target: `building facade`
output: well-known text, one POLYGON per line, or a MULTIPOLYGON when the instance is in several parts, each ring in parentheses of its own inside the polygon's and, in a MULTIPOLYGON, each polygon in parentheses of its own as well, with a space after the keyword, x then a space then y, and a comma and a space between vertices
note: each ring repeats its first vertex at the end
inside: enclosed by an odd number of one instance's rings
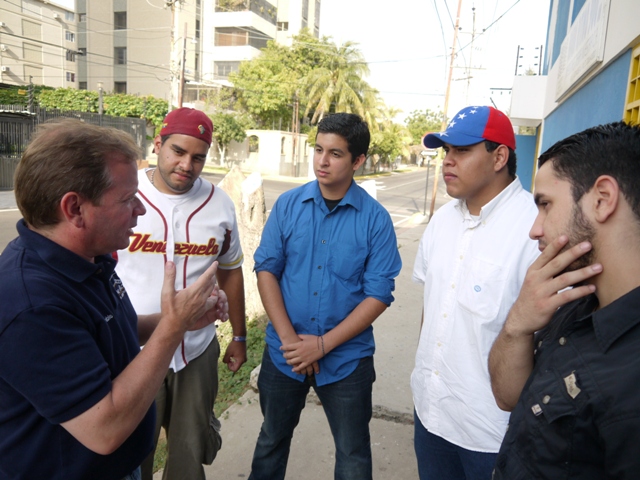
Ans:
POLYGON ((128 0, 76 0, 78 15, 78 46, 85 54, 78 66, 78 88, 95 90, 100 81, 106 91, 156 96, 169 100, 175 107, 181 98, 184 104, 193 104, 198 98, 200 90, 228 84, 228 74, 238 70, 241 61, 256 57, 269 40, 290 41, 291 36, 305 27, 319 35, 320 0, 153 0, 148 2, 128 0), (185 87, 180 90, 181 78, 185 87))
POLYGON ((77 16, 72 9, 64 8, 54 1, 32 0, 15 0, 0 2, 0 83, 12 85, 25 86, 30 84, 77 88, 78 84, 78 68, 81 52, 78 47, 77 16))
POLYGON ((537 140, 532 159, 559 140, 590 127, 600 124, 623 120, 638 123, 640 115, 640 24, 637 20, 640 16, 640 3, 636 0, 551 0, 545 58, 544 75, 539 77, 516 77, 513 87, 511 110, 511 119, 515 125, 537 127, 537 140))
POLYGON ((193 104, 199 95, 198 90, 228 85, 228 74, 238 70, 241 61, 255 58, 271 39, 289 45, 292 37, 304 28, 319 37, 320 0, 13 0, 0 3, 0 83, 27 85, 31 82, 47 86, 97 90, 101 87, 106 92, 150 95, 168 100, 175 106, 180 98, 187 104, 193 104))

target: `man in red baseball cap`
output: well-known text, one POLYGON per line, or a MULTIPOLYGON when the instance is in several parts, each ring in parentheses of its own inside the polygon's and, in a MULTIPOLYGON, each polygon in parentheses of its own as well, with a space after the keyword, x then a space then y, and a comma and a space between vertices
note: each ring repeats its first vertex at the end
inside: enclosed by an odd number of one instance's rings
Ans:
MULTIPOLYGON (((138 196, 149 212, 134 230, 128 248, 119 251, 117 271, 126 287, 136 311, 141 313, 159 310, 161 270, 166 261, 174 261, 177 268, 176 289, 182 289, 191 284, 208 265, 218 261, 217 281, 221 289, 228 295, 229 317, 234 336, 226 351, 223 360, 233 372, 237 371, 246 360, 245 338, 246 334, 244 288, 242 268, 243 254, 240 244, 234 204, 226 193, 200 177, 212 141, 213 123, 205 113, 191 108, 179 108, 169 113, 164 120, 159 135, 154 139, 157 167, 139 171, 138 179, 138 196)), ((157 414, 155 437, 156 444, 162 426, 166 429, 168 454, 163 476, 164 480, 187 478, 191 480, 205 480, 203 464, 211 464, 221 444, 218 420, 212 412, 218 388, 218 359, 220 351, 215 324, 199 331, 186 333, 180 346, 175 352, 168 373, 156 398, 157 414)), ((152 479, 153 454, 142 464, 142 479, 152 479)))
POLYGON ((452 118, 444 132, 426 134, 422 141, 427 148, 443 147, 443 175, 448 194, 455 199, 441 207, 429 222, 420 243, 414 267, 413 281, 424 285, 423 322, 411 382, 415 408, 415 446, 420 479, 490 480, 497 453, 506 430, 508 415, 497 407, 491 389, 487 363, 489 351, 517 295, 527 269, 539 254, 536 243, 529 239, 528 233, 537 213, 531 194, 523 189, 516 175, 515 135, 511 123, 505 114, 489 106, 465 107, 452 118))

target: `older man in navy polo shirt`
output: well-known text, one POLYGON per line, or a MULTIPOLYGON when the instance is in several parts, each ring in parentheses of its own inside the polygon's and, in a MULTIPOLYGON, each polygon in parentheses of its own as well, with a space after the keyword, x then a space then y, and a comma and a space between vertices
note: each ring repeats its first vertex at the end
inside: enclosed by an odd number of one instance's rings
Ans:
POLYGON ((175 265, 167 263, 162 294, 162 313, 137 318, 121 281, 114 272, 115 262, 108 253, 126 247, 137 217, 146 211, 136 196, 138 147, 126 133, 69 120, 42 126, 21 159, 16 176, 15 195, 24 219, 17 224, 19 237, 10 243, 0 257, 0 460, 0 479, 24 479, 86 480, 136 478, 143 458, 151 451, 155 412, 152 401, 165 375, 172 356, 186 330, 203 326, 226 314, 224 296, 215 289, 215 263, 192 286, 177 293, 174 289, 175 265), (139 341, 147 344, 140 353, 139 341))

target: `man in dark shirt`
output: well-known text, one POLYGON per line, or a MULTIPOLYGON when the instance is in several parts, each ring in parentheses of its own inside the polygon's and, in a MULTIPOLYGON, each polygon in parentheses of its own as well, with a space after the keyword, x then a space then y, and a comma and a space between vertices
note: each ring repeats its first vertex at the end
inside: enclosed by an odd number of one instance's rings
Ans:
POLYGON ((74 119, 43 125, 22 156, 16 175, 15 196, 24 219, 17 222, 19 237, 10 243, 0 257, 0 448, 0 479, 85 480, 135 478, 142 460, 151 452, 155 412, 152 405, 174 352, 188 329, 196 329, 226 315, 226 306, 215 285, 216 262, 191 287, 176 293, 174 288, 176 265, 168 261, 162 291, 162 313, 137 318, 109 253, 126 247, 138 216, 146 212, 136 195, 138 147, 125 132, 88 125, 74 119), (140 352, 139 341, 146 347, 140 352))
POLYGON ((542 254, 528 270, 522 289, 490 354, 489 365, 495 398, 501 409, 512 410, 509 427, 499 453, 494 474, 494 479, 637 478, 640 467, 638 448, 640 438, 640 302, 640 128, 619 122, 589 129, 556 143, 540 157, 534 197, 540 211, 529 235, 538 241, 542 254))

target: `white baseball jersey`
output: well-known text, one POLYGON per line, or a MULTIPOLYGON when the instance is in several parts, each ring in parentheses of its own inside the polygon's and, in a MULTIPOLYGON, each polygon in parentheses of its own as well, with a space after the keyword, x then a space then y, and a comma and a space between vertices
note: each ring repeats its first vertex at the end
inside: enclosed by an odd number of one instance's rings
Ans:
MULTIPOLYGON (((199 177, 187 193, 179 195, 167 195, 160 192, 150 183, 145 170, 140 170, 138 176, 139 184, 138 196, 142 201, 147 211, 145 215, 138 217, 138 223, 127 249, 117 252, 118 261, 116 269, 138 314, 150 314, 160 312, 161 289, 164 276, 164 263, 172 260, 176 265, 176 290, 182 289, 194 282, 216 259, 219 263, 219 269, 235 269, 242 265, 243 255, 239 239, 234 205, 228 194, 199 177)), ((216 328, 213 324, 200 330, 187 332, 181 345, 175 353, 170 366, 176 372, 182 369, 192 360, 202 354, 215 336, 216 328)))

